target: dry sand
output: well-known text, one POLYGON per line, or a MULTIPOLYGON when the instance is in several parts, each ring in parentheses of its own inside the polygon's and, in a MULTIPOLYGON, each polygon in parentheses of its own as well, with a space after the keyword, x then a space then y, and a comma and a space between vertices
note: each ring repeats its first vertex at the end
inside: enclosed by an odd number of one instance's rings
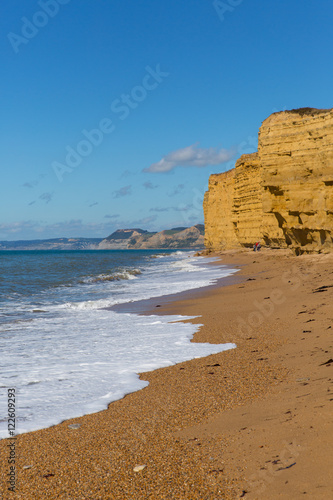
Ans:
POLYGON ((9 440, 0 441, 1 465, 1 499, 62 499, 81 500, 200 499, 333 499, 332 453, 333 357, 332 340, 333 255, 302 256, 297 258, 286 252, 263 249, 260 253, 246 252, 230 252, 222 256, 222 261, 242 268, 234 284, 212 288, 176 302, 158 299, 155 305, 161 305, 153 312, 202 316, 193 321, 204 325, 195 336, 194 341, 215 343, 236 342, 236 349, 143 374, 142 378, 149 381, 148 387, 112 404, 103 412, 67 421, 51 428, 19 436, 16 440, 17 493, 7 491, 9 440), (80 428, 70 429, 69 424, 80 423, 80 428), (141 465, 146 467, 136 473, 133 469, 141 465))

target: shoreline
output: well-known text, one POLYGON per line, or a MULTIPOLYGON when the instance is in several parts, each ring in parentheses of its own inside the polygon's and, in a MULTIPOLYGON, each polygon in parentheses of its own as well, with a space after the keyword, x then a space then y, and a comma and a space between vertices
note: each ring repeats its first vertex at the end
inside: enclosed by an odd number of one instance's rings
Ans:
MULTIPOLYGON (((333 280, 326 268, 332 263, 332 255, 295 257, 283 251, 262 251, 258 254, 244 251, 222 255, 222 263, 233 266, 240 265, 242 270, 230 277, 242 276, 242 282, 193 291, 175 302, 164 303, 149 314, 177 314, 200 317, 187 321, 204 324, 194 336, 193 341, 219 343, 236 342, 237 348, 142 374, 140 378, 149 382, 149 386, 109 405, 108 410, 63 422, 53 427, 17 436, 16 445, 18 452, 17 468, 19 489, 15 495, 6 490, 4 482, 7 466, 1 466, 1 482, 3 498, 78 498, 109 499, 218 498, 304 498, 305 491, 309 498, 330 498, 332 491, 331 453, 332 445, 332 427, 329 411, 331 384, 332 333, 329 309, 333 280), (132 471, 136 465, 146 465, 140 472, 132 471), (69 429, 68 424, 81 424, 78 429, 69 429), (323 293, 313 292, 324 285, 323 293)), ((8 439, 4 439, 0 444, 4 448, 8 439)))
POLYGON ((142 299, 130 302, 126 302, 113 305, 106 309, 121 313, 126 313, 144 315, 163 315, 162 311, 155 310, 155 308, 163 306, 168 305, 189 299, 193 300, 197 297, 199 298, 204 294, 215 288, 218 288, 242 282, 244 278, 239 272, 243 266, 235 264, 232 266, 221 261, 220 255, 216 254, 208 255, 199 255, 203 257, 216 258, 217 260, 213 262, 207 262, 206 265, 221 266, 236 270, 232 274, 216 279, 216 282, 210 284, 202 287, 187 290, 170 294, 163 295, 146 299, 142 299))

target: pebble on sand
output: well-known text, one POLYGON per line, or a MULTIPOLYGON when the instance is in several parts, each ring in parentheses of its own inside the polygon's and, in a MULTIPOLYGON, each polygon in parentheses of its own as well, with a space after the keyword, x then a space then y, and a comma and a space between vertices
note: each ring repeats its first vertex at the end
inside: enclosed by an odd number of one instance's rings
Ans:
POLYGON ((135 472, 139 472, 146 468, 146 465, 138 465, 140 466, 135 466, 133 470, 135 472))

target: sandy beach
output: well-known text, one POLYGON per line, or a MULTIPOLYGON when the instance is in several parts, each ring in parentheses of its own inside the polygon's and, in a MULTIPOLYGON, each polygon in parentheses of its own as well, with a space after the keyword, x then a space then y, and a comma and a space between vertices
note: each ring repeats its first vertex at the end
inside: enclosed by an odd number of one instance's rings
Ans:
POLYGON ((233 281, 228 278, 227 285, 193 292, 176 301, 160 298, 149 302, 152 314, 178 314, 198 316, 193 322, 203 325, 194 337, 194 342, 237 343, 235 349, 142 374, 141 378, 150 382, 148 387, 109 405, 106 411, 67 421, 50 428, 18 436, 15 441, 16 463, 16 493, 8 491, 10 439, 1 440, 1 499, 123 500, 164 499, 299 499, 327 499, 333 497, 332 451, 333 445, 332 407, 333 401, 333 357, 332 340, 333 255, 307 255, 296 257, 284 250, 263 250, 257 253, 251 251, 229 252, 221 256, 222 262, 240 269, 233 281))

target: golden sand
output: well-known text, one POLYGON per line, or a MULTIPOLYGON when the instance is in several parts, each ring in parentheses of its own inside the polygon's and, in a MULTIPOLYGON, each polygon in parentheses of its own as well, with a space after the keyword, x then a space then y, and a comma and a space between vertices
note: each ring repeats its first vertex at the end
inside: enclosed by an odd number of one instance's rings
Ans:
POLYGON ((204 325, 194 337, 194 341, 215 343, 236 342, 235 349, 140 375, 150 382, 148 387, 109 405, 108 410, 67 421, 50 428, 18 436, 16 440, 17 492, 8 492, 8 440, 1 440, 1 499, 121 500, 166 499, 299 499, 327 499, 333 497, 332 458, 333 361, 332 338, 333 256, 327 255, 294 257, 285 251, 262 250, 259 254, 249 251, 224 254, 221 261, 241 268, 235 283, 191 294, 184 300, 170 303, 158 298, 159 309, 153 309, 153 314, 181 314, 201 317, 191 321, 204 325), (72 424, 80 424, 79 428, 68 428, 72 424))

